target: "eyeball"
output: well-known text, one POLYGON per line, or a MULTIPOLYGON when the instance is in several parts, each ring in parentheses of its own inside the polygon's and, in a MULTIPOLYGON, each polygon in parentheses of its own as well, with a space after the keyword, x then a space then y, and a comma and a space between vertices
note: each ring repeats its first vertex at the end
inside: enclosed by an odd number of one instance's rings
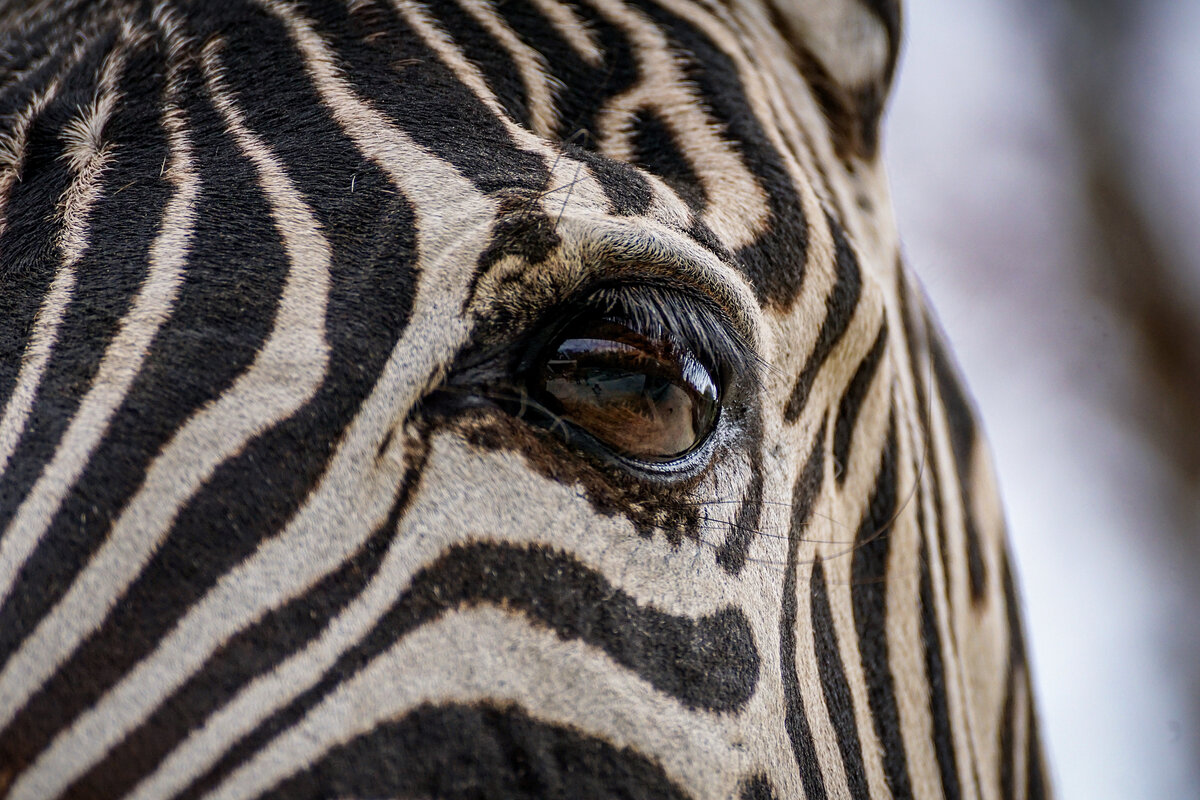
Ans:
POLYGON ((570 323, 544 352, 533 376, 533 392, 552 411, 622 455, 646 461, 662 462, 677 459, 699 446, 714 429, 718 414, 719 386, 713 371, 700 362, 687 346, 664 331, 646 332, 637 330, 630 321, 606 316, 584 316, 570 323))

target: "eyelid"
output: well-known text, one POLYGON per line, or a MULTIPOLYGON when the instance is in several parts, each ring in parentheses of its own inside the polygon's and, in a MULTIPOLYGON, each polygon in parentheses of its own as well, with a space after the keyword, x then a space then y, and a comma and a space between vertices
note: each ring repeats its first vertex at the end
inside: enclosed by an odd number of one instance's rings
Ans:
POLYGON ((579 283, 657 286, 695 298, 702 298, 725 323, 731 333, 747 344, 751 351, 759 353, 759 303, 744 273, 732 261, 728 253, 715 250, 678 229, 647 218, 598 219, 591 215, 582 218, 568 211, 557 226, 566 259, 580 264, 585 273, 579 283))
POLYGON ((694 293, 656 284, 639 284, 627 285, 611 284, 595 288, 580 305, 580 311, 569 317, 562 330, 586 314, 589 308, 595 309, 608 318, 616 319, 647 336, 662 337, 679 345, 722 381, 751 381, 757 383, 764 363, 753 346, 740 333, 725 313, 709 298, 694 293))

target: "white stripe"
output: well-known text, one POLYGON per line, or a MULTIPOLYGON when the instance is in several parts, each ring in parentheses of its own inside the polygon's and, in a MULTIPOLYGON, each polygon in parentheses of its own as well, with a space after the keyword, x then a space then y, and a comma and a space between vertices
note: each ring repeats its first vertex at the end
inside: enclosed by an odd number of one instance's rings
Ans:
MULTIPOLYGON (((238 453, 248 442, 293 413, 313 396, 324 377, 330 352, 324 334, 331 254, 317 221, 267 146, 247 128, 244 118, 224 84, 216 47, 212 44, 204 50, 203 67, 212 101, 243 154, 252 162, 290 264, 271 334, 251 365, 219 399, 194 414, 151 465, 141 489, 122 514, 109 537, 60 604, 22 648, 4 673, 23 674, 27 692, 42 681, 104 618, 164 540, 178 511, 196 494, 220 464, 238 453)), ((55 796, 120 738, 114 719, 92 713, 89 725, 76 725, 52 744, 13 788, 11 800, 55 796)), ((143 685, 145 700, 160 699, 143 685)), ((220 521, 213 520, 213 535, 220 536, 220 521)))

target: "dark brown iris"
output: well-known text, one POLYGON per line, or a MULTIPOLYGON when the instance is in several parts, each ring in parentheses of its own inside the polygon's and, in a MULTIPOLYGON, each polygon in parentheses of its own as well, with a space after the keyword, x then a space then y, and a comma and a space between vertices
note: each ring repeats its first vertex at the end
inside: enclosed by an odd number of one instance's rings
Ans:
POLYGON ((574 322, 549 350, 536 377, 537 388, 554 411, 622 454, 646 460, 666 461, 687 453, 705 438, 716 420, 718 391, 712 374, 683 346, 664 335, 643 334, 616 320, 592 318, 574 322))

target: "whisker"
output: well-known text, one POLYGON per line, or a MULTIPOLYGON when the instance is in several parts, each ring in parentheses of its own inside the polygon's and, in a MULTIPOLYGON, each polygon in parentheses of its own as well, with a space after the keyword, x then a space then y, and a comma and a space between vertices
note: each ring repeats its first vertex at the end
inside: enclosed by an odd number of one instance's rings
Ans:
POLYGON ((578 162, 572 181, 568 185, 568 191, 555 222, 554 229, 556 231, 568 204, 575 184, 579 182, 579 175, 583 167, 583 162, 578 162))

